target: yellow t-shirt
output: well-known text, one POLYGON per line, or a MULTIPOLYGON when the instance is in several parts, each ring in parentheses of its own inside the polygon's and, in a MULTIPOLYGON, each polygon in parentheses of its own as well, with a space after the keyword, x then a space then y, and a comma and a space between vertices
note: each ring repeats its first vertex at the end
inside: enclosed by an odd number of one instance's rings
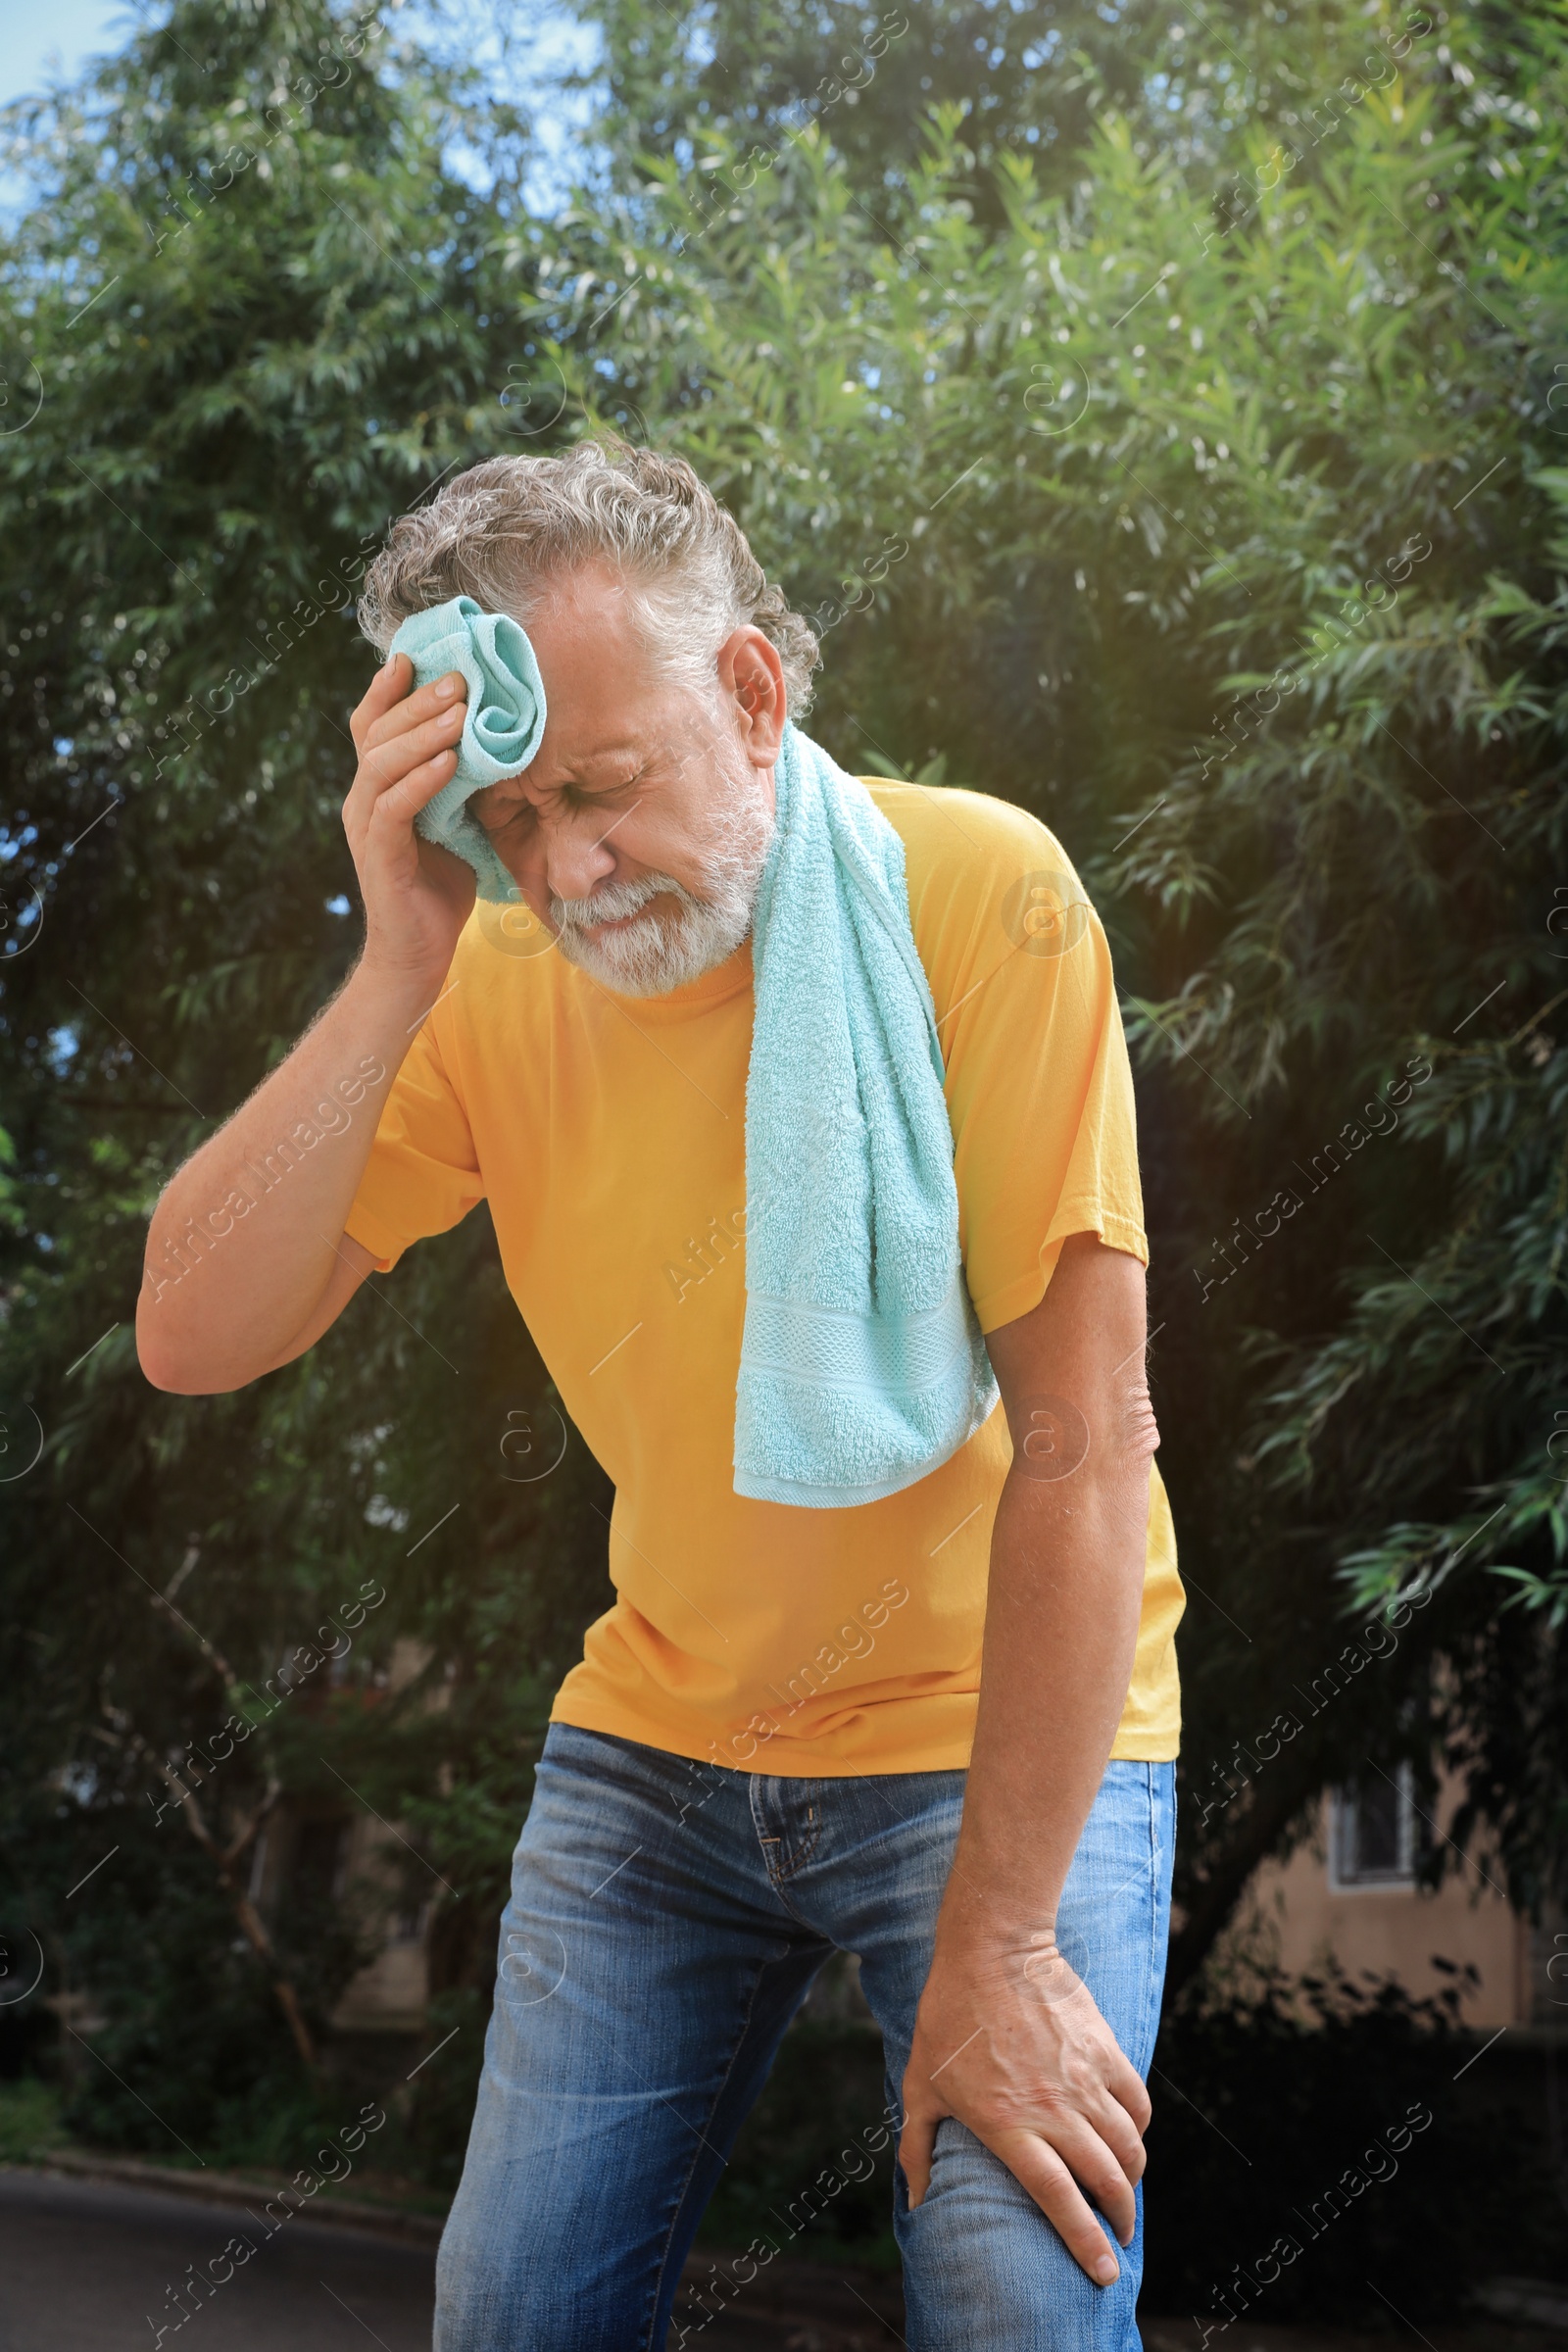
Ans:
MULTIPOLYGON (((569 1414, 617 1490, 609 1545, 616 1604, 594 1624, 553 1705, 554 1719, 736 1768, 808 1776, 965 1767, 975 1722, 992 1518, 1012 1449, 1001 1407, 954 1457, 911 1488, 868 1505, 824 1510, 741 1498, 732 1490, 735 1396, 744 1309, 745 1086, 754 1021, 750 944, 702 979, 661 999, 612 996, 562 956, 527 911, 479 907, 464 931, 444 993, 396 1078, 346 1230, 387 1269, 413 1240, 448 1228, 487 1197, 508 1283, 569 1414)), ((866 779, 868 790, 905 841, 913 937, 931 986, 944 1052, 966 1280, 985 1333, 1039 1303, 1065 1237, 1086 1230, 1147 1262, 1131 1077, 1104 935, 1058 843, 1032 816, 991 798, 866 779)), ((1166 1761, 1177 1754, 1180 1707, 1173 1635, 1184 1604, 1168 1503, 1153 1471, 1141 1637, 1114 1757, 1166 1761)))

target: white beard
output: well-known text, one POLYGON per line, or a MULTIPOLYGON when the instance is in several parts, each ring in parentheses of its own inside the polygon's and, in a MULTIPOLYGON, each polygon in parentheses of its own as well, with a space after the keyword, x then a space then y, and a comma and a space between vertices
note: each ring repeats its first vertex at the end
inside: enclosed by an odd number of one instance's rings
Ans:
POLYGON ((759 885, 775 827, 760 791, 748 776, 715 810, 702 861, 705 896, 700 898, 670 876, 653 873, 635 881, 605 884, 584 901, 550 900, 550 917, 561 953, 606 988, 628 997, 659 997, 692 982, 729 958, 751 929, 759 885), (661 895, 676 902, 672 911, 652 912, 598 941, 585 937, 586 927, 632 916, 661 895))

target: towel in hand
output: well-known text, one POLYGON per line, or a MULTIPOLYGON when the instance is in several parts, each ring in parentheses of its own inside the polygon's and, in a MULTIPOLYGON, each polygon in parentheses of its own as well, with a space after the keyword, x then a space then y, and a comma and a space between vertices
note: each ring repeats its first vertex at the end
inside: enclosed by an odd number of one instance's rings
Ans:
POLYGON ((471 598, 461 596, 408 617, 393 638, 389 653, 408 655, 414 666, 416 687, 425 685, 454 670, 463 673, 468 690, 456 772, 415 819, 419 834, 463 858, 476 872, 479 898, 492 903, 516 902, 522 894, 466 803, 475 792, 520 772, 534 758, 546 727, 546 699, 536 658, 523 627, 508 615, 488 613, 471 598))
POLYGON ((957 1198, 933 1000, 912 940, 903 843, 862 787, 788 721, 774 772, 778 821, 754 916, 755 1015, 746 1101, 747 1300, 737 1395, 734 1490, 743 1496, 814 1507, 860 1505, 903 1490, 944 1463, 989 1417, 999 1395, 959 1263, 957 1198))

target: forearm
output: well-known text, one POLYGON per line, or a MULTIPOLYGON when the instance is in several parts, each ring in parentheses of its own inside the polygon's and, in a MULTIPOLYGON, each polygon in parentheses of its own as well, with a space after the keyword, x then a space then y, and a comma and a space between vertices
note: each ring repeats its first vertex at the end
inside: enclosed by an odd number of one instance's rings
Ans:
POLYGON ((184 1394, 238 1388, 283 1358, 322 1299, 341 1262, 338 1248, 387 1093, 430 1000, 425 982, 368 975, 362 965, 292 1052, 220 1130, 179 1170, 163 1194, 151 1222, 137 1321, 139 1354, 149 1379, 184 1394))
POLYGON ((1082 1974, 1083 1953, 1057 1946, 1057 1905, 1115 1734, 1131 1673, 1142 1587, 1149 1472, 1147 1448, 1141 1460, 1039 1488, 1015 1467, 1003 1491, 995 1527, 978 1722, 959 1834, 903 2087, 906 2115, 900 2152, 913 2206, 927 2194, 939 2119, 955 2114, 1014 2173, 1098 2285, 1117 2278, 1120 2265, 1100 2216, 1122 2245, 1132 2242, 1149 2107, 1147 2089, 1099 2010, 1082 1974))
POLYGON ((1015 1465, 1003 1489, 994 1529, 979 1707, 960 1833, 938 1936, 1016 1948, 1052 1930, 1066 1873, 1101 1781, 1125 1702, 1136 1643, 1145 1568, 1150 1470, 1149 1449, 1133 1443, 1121 1453, 1054 1483, 1035 1483, 1015 1465))
POLYGON ((1142 1263, 1085 1231, 1065 1240, 1039 1305, 987 1337, 1015 1448, 994 1525, 977 1722, 960 1827, 904 2083, 906 2118, 900 2152, 913 2207, 926 2196, 940 2119, 955 2114, 1014 2173, 1098 2285, 1116 2278, 1119 2264, 1090 2199, 1124 2246, 1133 2240, 1149 2106, 1146 2085, 1112 2035, 1069 1953, 1057 1955, 1057 1906, 1115 1736, 1134 1663, 1145 1566, 1151 1461, 1158 1442, 1145 1375, 1146 1321, 1142 1263))

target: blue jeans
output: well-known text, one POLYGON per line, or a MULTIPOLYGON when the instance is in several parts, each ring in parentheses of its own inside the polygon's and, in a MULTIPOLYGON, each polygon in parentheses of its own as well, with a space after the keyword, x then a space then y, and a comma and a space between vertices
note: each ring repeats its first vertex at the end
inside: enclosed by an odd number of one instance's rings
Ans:
MULTIPOLYGON (((894 2119, 959 1821, 966 1775, 959 1770, 805 1780, 732 1771, 557 1723, 549 1728, 503 1922, 495 2004, 464 2175, 439 2251, 435 2352, 662 2352, 683 2263, 735 2135, 814 1976, 834 1946, 860 1955, 862 1987, 885 2037, 889 2114, 894 2119)), ((955 2118, 939 2124, 930 2191, 911 2213, 901 2170, 895 2173, 895 2227, 903 2260, 911 2352, 1136 2352, 1143 2218, 1112 2287, 1095 2287, 1014 2177, 955 2118)), ((1109 1763, 1070 1869, 1058 1915, 1058 1939, 1134 2066, 1147 2075, 1156 2032, 1167 1936, 1175 1805, 1172 1764, 1109 1763)), ((668 2347, 701 2345, 698 2324, 677 2323, 668 2347)), ((864 2145, 888 2145, 887 2120, 867 2116, 864 2145)), ((773 2257, 756 2240, 743 2278, 773 2257)))

